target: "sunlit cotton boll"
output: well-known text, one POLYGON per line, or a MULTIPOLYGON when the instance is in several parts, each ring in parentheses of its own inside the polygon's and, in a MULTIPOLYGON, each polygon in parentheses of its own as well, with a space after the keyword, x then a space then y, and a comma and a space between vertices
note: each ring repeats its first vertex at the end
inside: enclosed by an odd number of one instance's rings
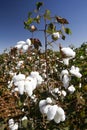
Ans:
POLYGON ((14 46, 18 48, 16 49, 19 49, 20 50, 25 43, 26 45, 26 42, 24 41, 20 41, 16 43, 18 44, 14 46))
POLYGON ((29 46, 26 44, 22 46, 23 52, 26 52, 28 50, 29 46))
POLYGON ((26 42, 27 45, 30 46, 31 46, 31 40, 29 39, 27 39, 26 42))
POLYGON ((68 87, 68 91, 72 94, 75 90, 75 87, 72 85, 68 87))
POLYGON ((64 110, 60 107, 58 107, 56 113, 54 117, 54 121, 57 123, 61 123, 60 122, 65 120, 65 115, 64 110))
POLYGON ((73 50, 74 49, 72 49, 69 47, 63 47, 65 48, 61 48, 61 52, 62 50, 63 54, 67 55, 65 56, 68 57, 74 58, 76 54, 73 50))
POLYGON ((77 78, 81 78, 82 76, 83 75, 79 72, 79 68, 74 66, 72 66, 70 70, 70 72, 71 74, 76 76, 77 78))

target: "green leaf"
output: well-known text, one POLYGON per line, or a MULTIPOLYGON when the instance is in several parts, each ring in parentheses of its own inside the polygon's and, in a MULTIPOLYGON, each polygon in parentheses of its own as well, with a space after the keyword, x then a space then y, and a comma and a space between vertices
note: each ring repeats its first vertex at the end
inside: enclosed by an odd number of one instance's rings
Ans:
POLYGON ((28 18, 30 18, 32 14, 32 12, 28 12, 28 18))
POLYGON ((36 2, 36 8, 39 12, 41 6, 43 5, 43 2, 36 2))
POLYGON ((65 33, 70 35, 71 34, 72 34, 71 30, 68 28, 64 28, 65 33))
POLYGON ((46 31, 46 32, 51 34, 55 32, 56 32, 56 28, 54 24, 52 23, 51 22, 48 26, 48 27, 46 31))
POLYGON ((63 35, 62 36, 62 40, 65 40, 66 37, 63 35))
POLYGON ((50 10, 45 10, 44 19, 46 19, 50 20, 51 19, 50 14, 50 10))
POLYGON ((33 22, 33 18, 28 18, 27 24, 29 25, 33 22))

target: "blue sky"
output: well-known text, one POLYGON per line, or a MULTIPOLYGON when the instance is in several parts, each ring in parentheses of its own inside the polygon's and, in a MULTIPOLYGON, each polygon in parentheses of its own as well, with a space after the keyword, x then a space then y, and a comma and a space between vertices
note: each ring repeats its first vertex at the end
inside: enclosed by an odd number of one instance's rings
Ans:
MULTIPOLYGON (((24 27, 23 22, 27 19, 27 15, 29 11, 33 10, 35 7, 35 3, 39 0, 0 0, 0 53, 3 49, 13 47, 18 41, 23 40, 25 41, 26 39, 31 37, 31 33, 28 31, 24 29, 24 27)), ((82 43, 87 41, 87 0, 40 0, 38 1, 43 1, 46 9, 49 9, 53 15, 58 15, 65 18, 69 21, 69 25, 68 26, 72 31, 72 35, 66 37, 66 39, 64 42, 63 40, 61 41, 62 45, 67 46, 71 45, 72 44, 76 47, 80 46, 82 43)), ((40 34, 36 34, 36 37, 40 36, 38 35, 40 34)))

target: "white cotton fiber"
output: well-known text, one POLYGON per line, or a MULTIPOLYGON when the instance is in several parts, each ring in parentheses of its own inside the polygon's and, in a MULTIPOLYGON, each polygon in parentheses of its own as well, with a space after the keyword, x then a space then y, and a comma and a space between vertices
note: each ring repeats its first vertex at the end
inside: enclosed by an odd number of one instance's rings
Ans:
POLYGON ((18 90, 21 95, 23 95, 24 91, 24 81, 19 81, 17 87, 18 85, 18 90))
POLYGON ((47 120, 53 120, 57 110, 57 105, 52 105, 54 106, 50 106, 48 109, 47 116, 47 120))

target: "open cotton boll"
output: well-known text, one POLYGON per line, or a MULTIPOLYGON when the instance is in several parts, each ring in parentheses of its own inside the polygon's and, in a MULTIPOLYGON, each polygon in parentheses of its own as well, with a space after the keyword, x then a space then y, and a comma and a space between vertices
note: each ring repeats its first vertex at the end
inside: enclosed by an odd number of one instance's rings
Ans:
POLYGON ((69 65, 69 62, 70 58, 63 58, 63 62, 65 65, 69 65))
POLYGON ((22 48, 22 44, 19 44, 17 45, 14 46, 19 50, 22 48))
POLYGON ((20 41, 16 43, 18 44, 16 45, 23 45, 27 43, 24 41, 20 41))
POLYGON ((63 48, 61 48, 61 51, 68 57, 73 57, 74 58, 76 54, 71 48, 67 47, 63 48))
POLYGON ((33 93, 32 86, 32 82, 31 81, 27 81, 26 79, 24 86, 24 91, 29 95, 27 96, 31 97, 33 93))
POLYGON ((17 87, 18 85, 18 90, 20 95, 23 95, 24 91, 24 81, 19 81, 17 87))
POLYGON ((13 119, 9 119, 8 123, 10 128, 11 127, 14 125, 14 120, 13 119))
POLYGON ((21 80, 25 80, 25 75, 20 73, 17 75, 13 76, 13 82, 16 82, 21 80))
POLYGON ((71 93, 73 93, 75 91, 75 87, 72 85, 68 87, 68 91, 71 93))
POLYGON ((40 99, 39 106, 40 108, 46 105, 47 103, 45 99, 41 100, 40 99))
POLYGON ((47 97, 46 100, 47 104, 50 103, 52 103, 52 99, 49 97, 47 97))
POLYGON ((54 32, 52 35, 52 39, 55 40, 56 40, 61 37, 60 36, 59 32, 54 32))
POLYGON ((27 38, 26 43, 29 47, 31 45, 31 41, 32 40, 28 39, 27 38))
POLYGON ((56 113, 54 117, 54 121, 57 123, 60 123, 60 121, 64 121, 65 119, 65 115, 64 110, 60 107, 58 107, 56 113))
POLYGON ((22 46, 23 52, 26 52, 28 50, 29 46, 25 44, 25 45, 22 46))
POLYGON ((36 78, 39 74, 40 73, 36 71, 32 71, 30 74, 31 77, 36 78))
POLYGON ((56 106, 58 105, 52 105, 54 106, 50 106, 48 109, 47 116, 47 120, 53 120, 56 113, 58 107, 56 106))
POLYGON ((69 77, 65 74, 63 77, 62 83, 63 81, 63 85, 66 89, 69 85, 69 81, 70 81, 69 77))
POLYGON ((25 82, 28 81, 30 82, 28 83, 33 85, 31 86, 33 91, 35 89, 37 85, 37 81, 36 78, 31 78, 33 77, 28 76, 25 81, 25 82))
POLYGON ((39 75, 36 77, 37 81, 38 86, 39 85, 44 81, 42 77, 39 75))
POLYGON ((37 84, 41 84, 43 82, 43 78, 38 74, 40 73, 36 71, 32 71, 30 74, 30 75, 32 78, 36 78, 37 80, 37 84))
POLYGON ((19 61, 17 64, 17 69, 19 69, 24 62, 25 61, 19 61))
POLYGON ((41 107, 40 108, 40 112, 43 114, 47 114, 48 112, 48 110, 51 105, 47 104, 49 105, 45 105, 41 107))
POLYGON ((72 66, 70 70, 70 73, 74 75, 79 78, 83 77, 81 76, 83 75, 79 72, 79 68, 74 66, 72 66))
POLYGON ((60 75, 60 76, 61 81, 64 75, 69 75, 69 73, 67 69, 64 70, 63 69, 60 75))

